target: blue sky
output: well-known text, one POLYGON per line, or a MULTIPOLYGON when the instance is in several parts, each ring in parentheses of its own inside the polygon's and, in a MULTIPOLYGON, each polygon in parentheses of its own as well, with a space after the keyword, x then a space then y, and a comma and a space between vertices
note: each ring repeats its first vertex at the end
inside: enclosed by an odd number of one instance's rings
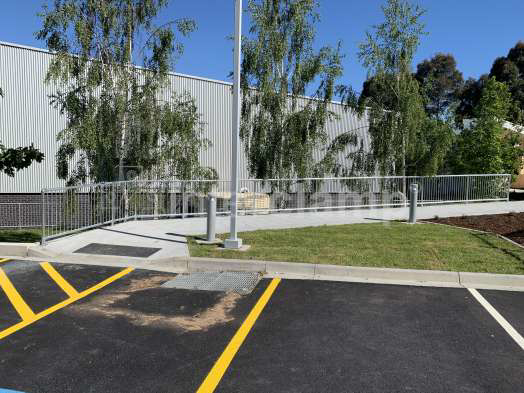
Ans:
MULTIPOLYGON (((524 0, 419 0, 418 4, 428 10, 424 18, 429 35, 424 38, 415 59, 415 64, 440 52, 450 53, 454 55, 464 76, 476 78, 489 71, 494 58, 507 54, 508 50, 519 40, 524 40, 523 18, 524 14, 524 0)), ((232 67, 232 42, 226 39, 234 32, 234 0, 171 0, 169 8, 165 11, 162 19, 166 20, 183 17, 193 18, 197 21, 198 29, 185 43, 185 53, 177 63, 175 71, 225 81, 232 67)), ((356 57, 358 43, 364 39, 365 30, 382 21, 381 5, 385 1, 379 0, 319 0, 321 21, 317 27, 317 46, 334 45, 341 39, 346 56, 344 60, 344 75, 341 81, 360 91, 366 72, 356 57)), ((44 43, 36 40, 33 34, 41 25, 37 14, 45 0, 2 0, 0 8, 0 40, 38 47, 44 47, 44 43)), ((245 15, 244 31, 246 31, 248 19, 245 15)))

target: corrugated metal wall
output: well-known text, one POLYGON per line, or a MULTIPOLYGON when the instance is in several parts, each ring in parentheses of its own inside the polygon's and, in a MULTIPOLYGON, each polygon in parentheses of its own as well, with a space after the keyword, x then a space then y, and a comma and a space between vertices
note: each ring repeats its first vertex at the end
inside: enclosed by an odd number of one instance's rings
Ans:
MULTIPOLYGON (((40 192, 42 188, 62 186, 63 182, 56 177, 55 164, 55 156, 57 149, 56 134, 66 126, 66 118, 50 105, 48 96, 57 91, 57 85, 45 85, 44 78, 53 55, 43 50, 24 47, 13 44, 0 42, 0 84, 6 96, 0 100, 0 140, 5 146, 14 147, 34 143, 46 156, 45 161, 20 172, 13 179, 0 173, 0 193, 33 193, 40 192)), ((230 83, 178 74, 170 74, 170 87, 164 91, 162 99, 167 101, 174 92, 182 93, 186 91, 194 97, 205 124, 206 136, 214 143, 212 148, 200 154, 201 165, 215 167, 221 179, 229 179, 230 155, 232 90, 230 83)), ((350 111, 345 111, 341 105, 332 103, 330 109, 339 115, 340 119, 329 123, 327 127, 328 134, 331 138, 349 130, 355 130, 364 141, 366 147, 370 145, 366 118, 360 119, 350 111)), ((239 174, 241 178, 249 178, 242 147, 239 174)), ((315 155, 317 160, 323 155, 321 147, 315 155)))

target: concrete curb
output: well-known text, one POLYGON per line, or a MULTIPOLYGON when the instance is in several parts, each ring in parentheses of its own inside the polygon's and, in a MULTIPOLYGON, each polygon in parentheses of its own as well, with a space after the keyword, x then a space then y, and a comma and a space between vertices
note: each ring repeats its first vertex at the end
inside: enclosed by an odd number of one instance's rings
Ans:
POLYGON ((28 256, 29 249, 38 245, 38 243, 12 243, 4 242, 0 244, 0 254, 5 255, 22 256, 28 256))
POLYGON ((401 285, 490 289, 518 291, 524 292, 524 275, 517 275, 482 273, 403 269, 346 266, 253 260, 186 257, 180 257, 149 259, 129 257, 91 255, 85 254, 56 254, 43 249, 36 244, 30 243, 0 243, 0 256, 13 259, 33 261, 40 261, 44 260, 50 262, 121 267, 129 267, 166 272, 179 273, 186 273, 208 271, 240 271, 259 272, 266 277, 279 277, 287 279, 317 280, 401 285))

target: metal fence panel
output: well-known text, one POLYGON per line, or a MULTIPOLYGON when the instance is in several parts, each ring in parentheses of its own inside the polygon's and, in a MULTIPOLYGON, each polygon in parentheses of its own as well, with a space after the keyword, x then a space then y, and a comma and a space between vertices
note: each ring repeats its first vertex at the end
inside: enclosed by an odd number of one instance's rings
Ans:
MULTIPOLYGON (((505 201, 509 199, 510 175, 457 175, 455 176, 413 177, 391 176, 387 177, 308 178, 300 179, 248 179, 239 181, 238 210, 239 214, 264 214, 299 211, 315 211, 362 208, 407 206, 410 198, 409 186, 414 183, 419 184, 418 205, 494 201, 505 201)), ((42 190, 42 242, 84 230, 131 220, 205 216, 205 199, 209 193, 213 193, 217 201, 217 214, 229 214, 231 198, 229 180, 186 180, 152 181, 139 180, 76 186, 42 190)))

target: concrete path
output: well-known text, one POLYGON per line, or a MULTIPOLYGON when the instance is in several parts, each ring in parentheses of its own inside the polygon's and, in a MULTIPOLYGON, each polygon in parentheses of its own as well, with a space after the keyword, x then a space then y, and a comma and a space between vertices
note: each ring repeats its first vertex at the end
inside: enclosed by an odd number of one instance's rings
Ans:
MULTIPOLYGON (((188 257, 189 253, 185 237, 191 235, 203 235, 206 230, 206 217, 162 220, 131 221, 113 226, 93 230, 53 241, 51 241, 45 248, 55 254, 69 254, 91 243, 161 248, 148 259, 154 259, 166 257, 188 257)), ((361 223, 369 223, 383 221, 408 219, 408 208, 386 208, 384 209, 368 209, 335 211, 283 213, 238 216, 238 228, 239 232, 265 229, 278 229, 328 225, 335 225, 361 223)), ((417 219, 430 219, 436 216, 445 217, 468 215, 497 214, 513 212, 524 212, 524 200, 514 202, 495 202, 463 204, 425 206, 417 208, 417 219)), ((230 217, 224 216, 217 217, 216 227, 217 233, 228 233, 230 217)))

